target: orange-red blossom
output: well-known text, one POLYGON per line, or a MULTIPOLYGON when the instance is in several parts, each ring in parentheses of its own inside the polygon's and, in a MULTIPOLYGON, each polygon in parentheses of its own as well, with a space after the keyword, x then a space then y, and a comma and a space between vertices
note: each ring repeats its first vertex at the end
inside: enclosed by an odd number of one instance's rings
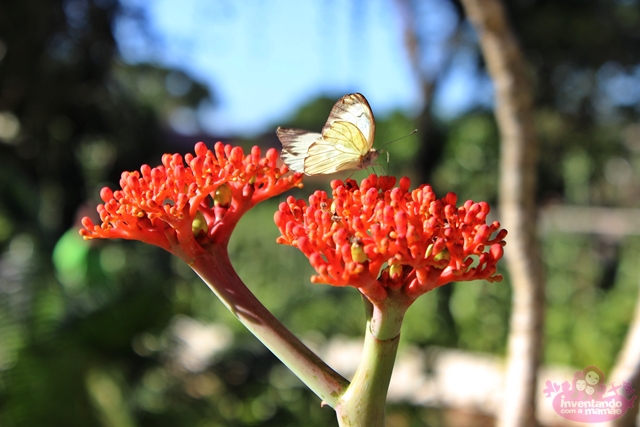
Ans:
POLYGON ((259 147, 254 147, 246 156, 241 148, 217 142, 212 152, 203 142, 195 144, 195 155, 164 154, 161 165, 153 168, 144 164, 139 171, 122 173, 120 181, 121 190, 113 191, 105 186, 99 194, 104 202, 97 207, 102 225, 96 225, 86 216, 82 222, 84 229, 79 232, 85 239, 102 238, 118 238, 143 241, 163 248, 189 261, 203 253, 208 245, 216 243, 226 245, 233 229, 243 214, 257 203, 301 185, 302 176, 298 174, 285 175, 288 171, 287 166, 277 167, 278 152, 274 149, 269 149, 263 158, 259 147))
POLYGON ((274 219, 282 235, 276 241, 297 247, 308 257, 317 274, 311 278, 311 282, 342 286, 354 286, 372 301, 382 302, 391 290, 399 290, 412 299, 439 286, 452 282, 484 279, 491 282, 503 280, 495 265, 503 255, 504 239, 507 233, 497 221, 487 224, 487 216, 490 209, 488 203, 468 201, 456 208, 457 197, 453 192, 438 200, 429 185, 423 185, 409 192, 410 179, 401 178, 399 187, 394 187, 396 178, 372 175, 362 181, 360 186, 352 179, 332 181, 333 196, 331 200, 324 191, 317 191, 309 197, 309 203, 290 197, 280 205, 274 219))

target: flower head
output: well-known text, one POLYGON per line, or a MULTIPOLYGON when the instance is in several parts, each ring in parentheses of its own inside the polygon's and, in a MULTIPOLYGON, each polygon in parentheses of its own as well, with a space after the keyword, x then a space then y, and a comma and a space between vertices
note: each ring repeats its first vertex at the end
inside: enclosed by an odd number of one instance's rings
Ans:
POLYGON ((241 148, 217 142, 211 152, 203 142, 195 144, 195 155, 165 154, 162 158, 162 165, 154 168, 144 164, 139 171, 123 172, 120 181, 121 190, 113 191, 106 187, 102 189, 100 195, 104 203, 97 206, 102 224, 97 226, 87 217, 83 218, 81 234, 85 239, 102 238, 119 238, 142 241, 156 245, 190 260, 202 253, 209 244, 226 244, 234 227, 245 212, 258 203, 292 188, 301 186, 302 174, 290 174, 284 177, 288 170, 286 166, 276 167, 278 156, 276 149, 269 149, 263 158, 259 147, 253 147, 250 154, 245 155, 241 148))
POLYGON ((355 286, 372 301, 383 301, 391 290, 400 290, 411 299, 437 287, 451 282, 484 279, 490 281, 502 281, 502 276, 497 273, 496 263, 503 255, 504 239, 507 233, 498 222, 486 223, 489 207, 486 202, 475 203, 469 200, 462 207, 456 207, 456 194, 450 193, 438 200, 429 185, 423 185, 409 192, 410 181, 406 177, 401 179, 399 187, 394 187, 396 181, 394 177, 370 175, 359 185, 352 179, 332 181, 333 196, 331 200, 324 191, 317 191, 309 197, 309 203, 290 197, 279 208, 274 219, 282 235, 276 241, 297 247, 308 257, 317 274, 311 278, 311 282, 342 286, 355 286))

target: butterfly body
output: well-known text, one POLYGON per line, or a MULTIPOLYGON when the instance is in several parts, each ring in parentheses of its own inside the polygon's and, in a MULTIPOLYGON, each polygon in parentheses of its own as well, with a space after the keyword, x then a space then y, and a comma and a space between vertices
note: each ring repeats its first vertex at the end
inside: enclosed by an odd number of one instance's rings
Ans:
POLYGON ((366 168, 374 163, 380 153, 372 147, 375 133, 375 123, 372 111, 364 95, 357 93, 344 96, 333 107, 326 123, 320 133, 315 133, 303 130, 279 127, 276 132, 283 146, 281 157, 284 162, 291 170, 309 175, 328 174, 346 170, 366 168))

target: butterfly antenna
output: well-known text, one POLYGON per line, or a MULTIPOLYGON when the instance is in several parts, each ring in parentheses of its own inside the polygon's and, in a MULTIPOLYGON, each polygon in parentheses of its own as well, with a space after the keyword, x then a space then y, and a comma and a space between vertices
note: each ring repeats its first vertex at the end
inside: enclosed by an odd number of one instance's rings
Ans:
POLYGON ((408 134, 394 140, 388 142, 381 146, 380 148, 383 148, 388 145, 392 143, 400 140, 410 136, 418 132, 418 129, 414 129, 413 131, 408 134))

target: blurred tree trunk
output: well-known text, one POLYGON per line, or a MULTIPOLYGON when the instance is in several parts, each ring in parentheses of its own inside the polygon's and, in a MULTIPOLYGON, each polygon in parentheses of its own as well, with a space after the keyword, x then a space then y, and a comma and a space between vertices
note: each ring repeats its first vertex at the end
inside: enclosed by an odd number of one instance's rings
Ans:
MULTIPOLYGON (((634 318, 629 327, 622 349, 618 355, 612 374, 608 380, 608 383, 615 382, 617 386, 623 386, 623 381, 630 383, 632 387, 636 390, 635 395, 637 395, 640 388, 640 297, 639 294, 636 303, 634 318)), ((637 420, 639 403, 637 401, 633 407, 624 415, 617 419, 601 425, 607 427, 628 427, 640 425, 640 420, 637 420)))
POLYGON ((535 198, 537 146, 533 115, 531 85, 528 78, 524 60, 512 31, 507 22, 503 5, 497 0, 461 0, 468 18, 478 33, 481 47, 488 69, 495 86, 495 112, 501 136, 500 211, 504 227, 509 231, 506 255, 513 291, 505 384, 501 411, 498 415, 497 427, 526 427, 536 425, 535 412, 537 370, 540 362, 542 345, 544 298, 543 276, 536 233, 536 211, 535 198))

